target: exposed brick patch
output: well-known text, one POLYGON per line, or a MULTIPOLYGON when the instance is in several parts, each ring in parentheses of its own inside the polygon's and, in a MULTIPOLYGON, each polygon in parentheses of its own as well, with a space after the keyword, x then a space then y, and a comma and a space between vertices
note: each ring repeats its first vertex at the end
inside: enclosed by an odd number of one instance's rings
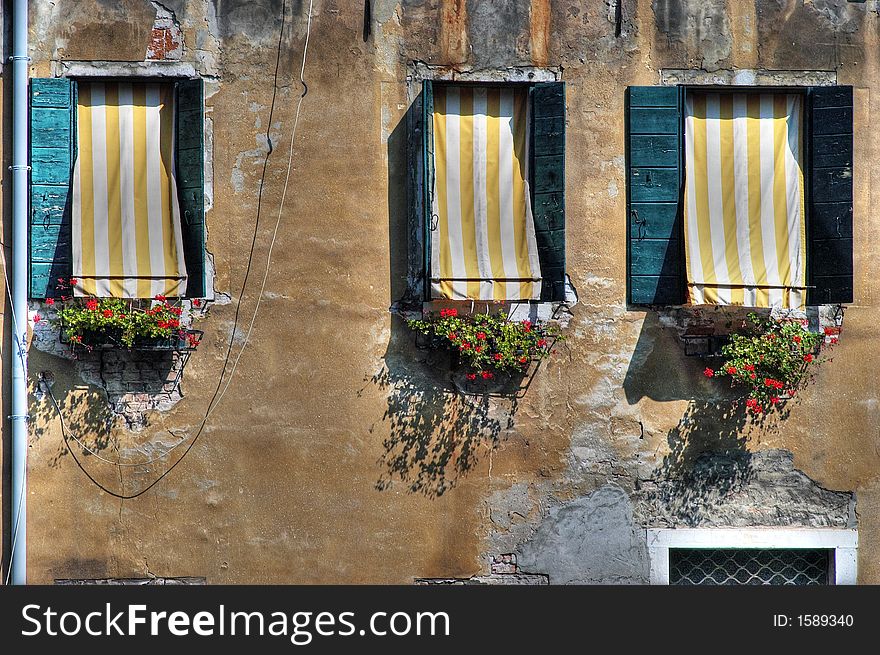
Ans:
POLYGON ((513 552, 509 554, 504 554, 491 557, 490 568, 492 574, 515 574, 518 572, 517 565, 516 556, 513 552))
POLYGON ((156 61, 181 60, 183 53, 183 38, 180 26, 174 14, 156 2, 152 2, 157 11, 150 39, 145 59, 156 61))

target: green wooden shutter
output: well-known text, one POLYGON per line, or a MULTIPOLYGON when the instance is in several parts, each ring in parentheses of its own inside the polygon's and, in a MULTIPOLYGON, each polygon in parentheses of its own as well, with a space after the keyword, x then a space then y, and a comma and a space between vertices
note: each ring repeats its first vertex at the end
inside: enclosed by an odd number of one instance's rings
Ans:
POLYGON ((431 299, 431 231, 435 219, 433 215, 434 169, 433 114, 434 110, 433 93, 433 84, 431 80, 424 80, 422 90, 422 215, 423 237, 422 241, 423 253, 423 269, 424 297, 427 302, 431 299))
POLYGON ((68 278, 72 275, 71 230, 71 177, 75 146, 75 82, 61 78, 32 78, 30 82, 30 216, 29 235, 30 239, 29 260, 30 279, 29 296, 35 299, 58 296, 57 277, 68 278))
POLYGON ((177 81, 176 86, 176 175, 180 208, 185 261, 188 278, 187 285, 187 297, 202 297, 206 296, 205 265, 204 157, 204 113, 203 84, 201 79, 177 81))
POLYGON ((853 302, 853 92, 850 86, 811 87, 808 92, 809 180, 807 193, 809 202, 807 258, 808 270, 808 305, 815 305, 853 302))
POLYGON ((535 230, 541 273, 543 278, 541 300, 548 301, 561 301, 565 300, 565 104, 565 82, 560 82, 536 83, 530 89, 532 119, 531 130, 531 191, 535 230))
POLYGON ((683 181, 681 92, 678 87, 629 87, 626 124, 628 181, 627 188, 628 296, 630 304, 682 304, 685 300, 685 289, 681 207, 683 181))

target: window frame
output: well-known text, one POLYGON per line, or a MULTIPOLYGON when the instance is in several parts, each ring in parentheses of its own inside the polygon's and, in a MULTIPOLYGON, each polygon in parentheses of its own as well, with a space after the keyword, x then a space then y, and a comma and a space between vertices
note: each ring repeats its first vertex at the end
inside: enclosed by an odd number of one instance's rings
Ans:
POLYGON ((646 528, 646 536, 650 567, 650 585, 669 585, 670 573, 670 549, 693 549, 826 549, 834 552, 829 558, 829 582, 835 585, 857 585, 858 565, 858 530, 853 528, 839 528, 758 527, 754 528, 646 528))
MULTIPOLYGON (((201 281, 196 285, 188 285, 187 292, 181 299, 209 298, 207 241, 205 176, 207 165, 205 147, 207 133, 204 102, 204 78, 187 70, 165 71, 149 69, 128 74, 104 74, 100 69, 89 67, 78 68, 55 78, 31 78, 66 80, 70 85, 70 144, 70 181, 67 193, 72 193, 72 170, 78 154, 78 127, 77 112, 79 83, 114 83, 137 82, 164 84, 170 85, 174 96, 174 113, 175 119, 174 134, 175 154, 174 158, 175 176, 179 200, 184 190, 179 173, 179 131, 177 123, 181 111, 178 104, 181 83, 198 80, 202 86, 200 111, 201 115, 201 132, 198 140, 201 151, 200 175, 201 179, 201 226, 199 242, 201 247, 200 259, 201 281), (193 293, 192 288, 197 288, 200 293, 193 293)), ((184 219, 184 209, 181 205, 181 217, 185 255, 191 238, 188 229, 190 222, 184 219)), ((28 195, 29 235, 33 219, 32 192, 33 183, 29 174, 28 185, 28 195)), ((43 301, 43 297, 32 295, 31 245, 29 237, 29 265, 29 299, 43 301)), ((63 210, 62 228, 66 222, 69 231, 72 219, 69 203, 63 210)), ((31 160, 33 134, 28 135, 29 164, 31 160)), ((31 91, 29 87, 29 126, 31 121, 31 91)), ((72 242, 68 258, 72 263, 72 242)), ((58 297, 47 290, 46 297, 58 297)))
MULTIPOLYGON (((814 101, 812 94, 818 89, 852 89, 852 86, 833 84, 740 84, 664 83, 647 87, 629 86, 626 91, 625 121, 626 183, 626 304, 631 307, 687 307, 687 277, 683 212, 686 174, 684 134, 685 126, 684 99, 688 91, 705 91, 719 93, 799 93, 803 98, 802 126, 804 148, 803 159, 805 226, 806 240, 805 283, 807 290, 806 307, 814 307, 824 304, 841 304, 848 301, 819 299, 814 270, 815 244, 816 237, 813 233, 814 189, 815 184, 813 154, 814 147, 813 120, 814 101), (631 155, 633 134, 631 130, 632 118, 631 92, 633 88, 676 89, 678 98, 678 168, 680 175, 675 223, 678 231, 677 244, 678 267, 677 275, 680 279, 680 287, 675 291, 681 302, 639 302, 633 300, 633 278, 654 276, 633 272, 633 203, 658 201, 632 200, 632 171, 637 168, 651 168, 650 165, 633 165, 631 155)), ((855 166, 855 162, 850 160, 849 166, 851 173, 855 166)), ((636 105, 636 109, 648 109, 648 105, 636 105)), ((855 197, 849 202, 854 210, 855 197)), ((665 277, 662 271, 656 277, 665 277)), ((852 247, 848 256, 852 259, 852 247)), ((659 108, 669 105, 655 105, 659 108)))
MULTIPOLYGON (((420 119, 421 143, 419 167, 422 174, 417 177, 419 188, 417 192, 421 199, 421 216, 415 215, 420 225, 422 256, 418 277, 422 281, 421 300, 424 306, 456 304, 469 304, 483 305, 494 301, 466 300, 456 300, 431 297, 431 250, 432 246, 430 225, 435 219, 432 210, 434 175, 433 155, 434 151, 432 122, 433 106, 433 89, 435 85, 450 86, 465 86, 477 88, 521 88, 526 91, 529 110, 528 141, 529 194, 533 217, 535 216, 536 174, 535 134, 536 116, 533 90, 541 86, 557 84, 561 86, 563 98, 562 133, 562 166, 560 183, 562 191, 562 243, 556 248, 561 254, 561 291, 550 288, 549 296, 534 300, 505 300, 501 302, 512 306, 549 304, 564 302, 568 281, 565 253, 566 244, 565 209, 565 163, 566 119, 565 82, 559 79, 515 79, 511 80, 491 79, 424 78, 419 96, 421 104, 420 119)), ((539 242, 539 257, 542 261, 542 278, 544 277, 542 249, 539 242)), ((554 285, 552 278, 544 278, 546 284, 554 285)))

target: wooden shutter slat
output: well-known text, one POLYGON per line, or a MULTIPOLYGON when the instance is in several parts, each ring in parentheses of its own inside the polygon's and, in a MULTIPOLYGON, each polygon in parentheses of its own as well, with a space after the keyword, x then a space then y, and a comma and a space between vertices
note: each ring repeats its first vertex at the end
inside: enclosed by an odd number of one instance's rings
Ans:
POLYGON ((685 298, 684 264, 681 225, 681 198, 683 179, 681 148, 681 115, 680 92, 677 87, 629 87, 627 97, 626 113, 627 139, 627 181, 628 301, 632 304, 682 304, 685 298))
POLYGON ((808 145, 810 170, 808 178, 808 196, 809 200, 807 257, 808 263, 808 305, 846 303, 853 302, 853 101, 852 86, 813 87, 808 90, 808 132, 811 137, 808 145))
POLYGON ((205 275, 204 161, 204 112, 203 83, 200 79, 183 80, 176 82, 176 152, 176 173, 183 239, 184 255, 187 273, 187 297, 204 297, 207 293, 205 275))
POLYGON ((431 80, 424 80, 422 87, 422 142, 421 146, 422 162, 422 212, 423 284, 424 300, 431 301, 431 251, 432 247, 431 232, 433 221, 434 165, 433 116, 434 112, 433 91, 433 84, 431 80))
POLYGON ((541 301, 565 301, 565 82, 535 83, 529 90, 532 117, 531 132, 531 198, 538 255, 542 277, 542 288, 541 301))
POLYGON ((75 147, 75 83, 65 78, 32 78, 30 82, 30 158, 29 267, 29 297, 36 299, 58 296, 57 278, 70 278, 72 272, 70 201, 72 166, 75 147))

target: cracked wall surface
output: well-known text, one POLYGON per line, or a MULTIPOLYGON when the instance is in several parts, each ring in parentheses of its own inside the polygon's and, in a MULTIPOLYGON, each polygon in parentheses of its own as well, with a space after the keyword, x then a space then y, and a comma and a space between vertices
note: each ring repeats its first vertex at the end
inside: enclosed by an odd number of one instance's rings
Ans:
MULTIPOLYGON (((859 526, 859 581, 880 583, 880 454, 875 342, 878 223, 869 176, 880 142, 871 126, 880 96, 880 20, 875 5, 829 0, 607 1, 375 0, 368 5, 352 0, 315 0, 305 73, 307 83, 283 207, 291 133, 298 100, 308 3, 276 0, 61 0, 34 4, 30 24, 32 77, 71 73, 91 61, 127 73, 142 70, 157 26, 180 34, 172 57, 148 65, 204 76, 210 152, 208 240, 218 301, 199 325, 206 337, 186 368, 182 397, 161 412, 144 408, 137 432, 109 408, 106 391, 65 356, 30 348, 31 390, 46 371, 72 430, 103 459, 75 450, 91 474, 110 489, 133 495, 172 466, 204 420, 232 339, 235 358, 254 309, 277 216, 281 218, 259 315, 226 393, 182 463, 143 496, 123 501, 97 489, 76 466, 47 397, 32 395, 29 464, 29 574, 31 580, 202 577, 211 583, 410 583, 417 579, 504 582, 519 574, 523 583, 644 582, 647 574, 642 532, 646 526, 743 525, 859 526), (679 70, 697 71, 725 80, 750 70, 762 81, 780 72, 855 86, 855 294, 832 357, 783 420, 754 424, 727 410, 732 396, 724 386, 701 375, 705 362, 684 356, 676 315, 626 306, 624 91, 628 85, 657 84, 679 70), (567 85, 566 259, 578 297, 563 342, 520 398, 464 397, 442 359, 417 347, 402 318, 387 311, 406 293, 409 255, 408 124, 412 125, 412 71, 421 64, 479 80, 533 67, 558 72, 567 85), (493 557, 517 556, 517 574, 492 572, 493 557), (259 208, 252 276, 238 304, 259 208), (154 460, 150 465, 119 468, 112 463, 154 460)), ((4 223, 9 221, 9 193, 2 196, 4 223)), ((8 66, 1 83, 9 99, 8 66)))

